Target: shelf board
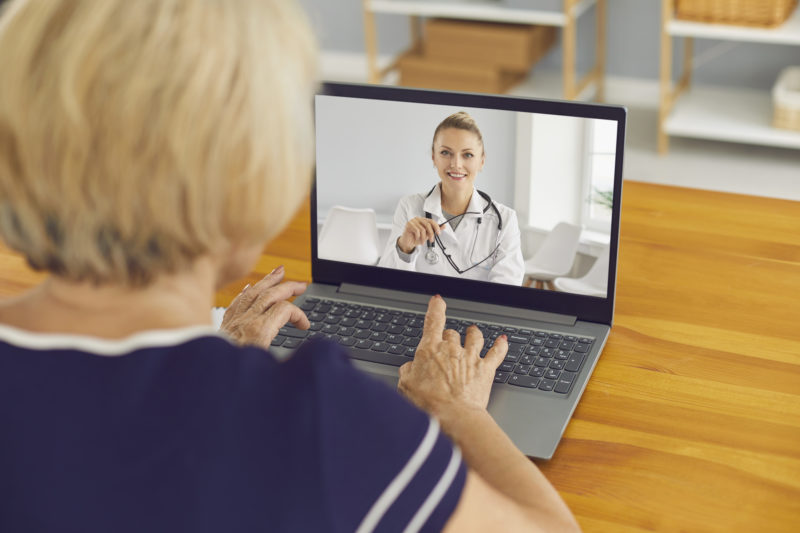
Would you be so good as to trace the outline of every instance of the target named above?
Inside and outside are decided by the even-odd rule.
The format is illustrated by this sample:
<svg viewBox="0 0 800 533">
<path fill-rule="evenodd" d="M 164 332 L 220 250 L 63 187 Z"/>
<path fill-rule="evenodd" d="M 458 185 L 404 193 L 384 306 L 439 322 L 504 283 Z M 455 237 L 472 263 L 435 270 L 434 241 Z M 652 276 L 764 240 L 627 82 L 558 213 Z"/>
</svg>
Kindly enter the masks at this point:
<svg viewBox="0 0 800 533">
<path fill-rule="evenodd" d="M 775 128 L 771 124 L 773 112 L 771 95 L 768 91 L 749 89 L 736 89 L 699 86 L 692 88 L 678 97 L 673 109 L 664 124 L 664 131 L 670 135 L 800 149 L 800 132 Z"/>
<path fill-rule="evenodd" d="M 667 31 L 670 35 L 677 36 L 736 41 L 741 41 L 790 45 L 800 45 L 800 9 L 796 9 L 785 23 L 775 28 L 763 28 L 694 22 L 672 19 L 667 26 Z"/>
<path fill-rule="evenodd" d="M 371 0 L 368 4 L 368 9 L 373 12 L 378 13 L 401 14 L 428 17 L 436 17 L 522 24 L 534 24 L 563 27 L 567 22 L 563 10 L 545 9 L 527 9 L 504 6 L 500 3 L 491 1 L 471 1 L 465 2 L 414 0 Z M 583 0 L 573 7 L 573 14 L 577 18 L 590 7 L 595 4 L 597 0 Z"/>
</svg>

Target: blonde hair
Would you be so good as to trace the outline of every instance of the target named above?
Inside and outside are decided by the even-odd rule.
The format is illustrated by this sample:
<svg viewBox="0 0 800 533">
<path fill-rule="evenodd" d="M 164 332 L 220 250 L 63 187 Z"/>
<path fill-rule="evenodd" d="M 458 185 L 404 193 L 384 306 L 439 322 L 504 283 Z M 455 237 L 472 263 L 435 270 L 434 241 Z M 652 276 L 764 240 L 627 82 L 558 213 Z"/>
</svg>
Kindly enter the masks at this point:
<svg viewBox="0 0 800 533">
<path fill-rule="evenodd" d="M 144 286 L 160 274 L 184 270 L 197 258 L 227 245 L 264 243 L 282 229 L 308 191 L 314 152 L 311 107 L 316 69 L 316 49 L 308 23 L 293 2 L 281 0 L 18 0 L 10 2 L 0 21 L 0 234 L 9 246 L 25 255 L 30 265 L 69 280 Z"/>
<path fill-rule="evenodd" d="M 434 146 L 437 136 L 441 130 L 452 128 L 470 131 L 476 135 L 480 143 L 482 150 L 485 152 L 482 135 L 473 117 L 464 111 L 459 111 L 445 118 L 436 128 L 433 136 L 432 145 L 432 151 L 435 150 Z"/>
</svg>

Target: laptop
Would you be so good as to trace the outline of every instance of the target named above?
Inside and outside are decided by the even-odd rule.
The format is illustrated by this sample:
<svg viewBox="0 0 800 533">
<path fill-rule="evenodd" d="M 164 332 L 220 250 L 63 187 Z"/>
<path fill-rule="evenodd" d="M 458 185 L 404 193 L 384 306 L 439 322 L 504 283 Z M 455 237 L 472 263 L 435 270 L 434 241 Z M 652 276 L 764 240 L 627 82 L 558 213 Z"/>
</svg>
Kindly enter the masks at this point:
<svg viewBox="0 0 800 533">
<path fill-rule="evenodd" d="M 614 308 L 626 109 L 605 105 L 381 86 L 323 83 L 315 98 L 316 144 L 316 174 L 311 196 L 312 283 L 295 303 L 305 310 L 313 326 L 308 332 L 284 326 L 272 345 L 277 355 L 286 354 L 310 337 L 324 336 L 346 346 L 356 366 L 395 387 L 399 366 L 413 357 L 430 295 L 439 294 L 447 301 L 448 327 L 463 333 L 469 324 L 477 324 L 490 344 L 501 333 L 509 337 L 509 353 L 496 375 L 487 410 L 526 456 L 551 459 L 609 336 Z M 417 257 L 398 262 L 396 237 L 410 215 L 429 215 L 441 221 L 437 198 L 440 176 L 432 161 L 434 131 L 444 118 L 458 112 L 468 113 L 481 132 L 485 162 L 475 181 L 477 210 L 466 214 L 455 229 L 445 220 L 442 233 L 462 231 L 461 239 L 472 246 L 471 254 L 440 241 L 419 246 Z M 509 261 L 503 277 L 492 273 L 502 261 Z"/>
</svg>

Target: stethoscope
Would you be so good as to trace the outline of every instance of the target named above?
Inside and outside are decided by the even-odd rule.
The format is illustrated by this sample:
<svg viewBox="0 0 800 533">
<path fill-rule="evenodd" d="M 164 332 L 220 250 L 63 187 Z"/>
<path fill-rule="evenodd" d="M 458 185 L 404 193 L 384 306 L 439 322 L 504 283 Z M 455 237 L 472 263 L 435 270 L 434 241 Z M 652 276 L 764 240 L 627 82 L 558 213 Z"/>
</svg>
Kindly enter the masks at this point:
<svg viewBox="0 0 800 533">
<path fill-rule="evenodd" d="M 498 232 L 494 249 L 484 258 L 465 269 L 460 269 L 455 263 L 440 239 L 439 235 L 434 234 L 435 242 L 427 242 L 427 250 L 425 257 L 426 262 L 433 265 L 439 262 L 439 256 L 435 248 L 435 244 L 439 246 L 445 258 L 451 266 L 458 274 L 462 274 L 478 266 L 494 256 L 500 246 L 499 239 L 503 223 L 502 216 L 496 205 L 488 194 L 482 191 L 478 190 L 478 194 L 487 202 L 482 212 L 470 211 L 449 218 L 439 225 L 440 227 L 444 226 L 454 219 L 470 214 L 479 215 L 473 245 L 474 250 L 483 215 L 490 209 L 494 210 L 498 217 Z M 431 213 L 425 210 L 424 214 L 427 219 L 432 219 Z M 427 199 L 437 187 L 435 185 L 424 198 Z"/>
</svg>

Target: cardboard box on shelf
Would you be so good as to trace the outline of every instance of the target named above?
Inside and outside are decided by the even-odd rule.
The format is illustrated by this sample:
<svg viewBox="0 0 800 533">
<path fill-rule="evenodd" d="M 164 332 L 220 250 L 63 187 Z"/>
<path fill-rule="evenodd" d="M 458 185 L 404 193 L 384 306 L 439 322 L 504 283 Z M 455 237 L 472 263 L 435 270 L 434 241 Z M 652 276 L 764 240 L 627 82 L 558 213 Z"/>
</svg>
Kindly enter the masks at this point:
<svg viewBox="0 0 800 533">
<path fill-rule="evenodd" d="M 420 49 L 405 54 L 398 62 L 400 85 L 449 90 L 494 93 L 503 93 L 524 79 L 533 65 L 543 57 L 555 42 L 556 28 L 548 26 L 540 26 L 432 19 L 426 22 L 422 45 Z"/>
<path fill-rule="evenodd" d="M 527 73 L 533 65 L 547 53 L 555 41 L 556 27 L 544 26 L 448 20 L 449 19 L 433 19 L 426 22 L 423 45 L 424 55 L 432 59 L 458 61 L 468 65 L 475 64 L 495 66 L 507 71 Z"/>
<path fill-rule="evenodd" d="M 429 58 L 418 54 L 407 54 L 399 61 L 400 85 L 414 87 L 421 87 L 433 89 L 491 93 L 499 94 L 505 92 L 524 79 L 525 73 L 504 71 L 490 65 L 472 65 L 456 62 Z"/>
</svg>

